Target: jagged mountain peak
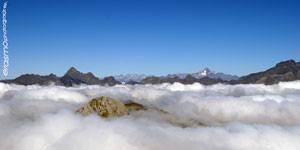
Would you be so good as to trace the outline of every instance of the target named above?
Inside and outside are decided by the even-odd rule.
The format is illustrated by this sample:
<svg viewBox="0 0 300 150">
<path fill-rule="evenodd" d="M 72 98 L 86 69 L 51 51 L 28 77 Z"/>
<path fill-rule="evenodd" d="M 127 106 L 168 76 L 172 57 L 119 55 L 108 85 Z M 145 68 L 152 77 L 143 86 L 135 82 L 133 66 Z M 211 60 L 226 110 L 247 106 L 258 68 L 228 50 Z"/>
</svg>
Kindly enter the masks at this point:
<svg viewBox="0 0 300 150">
<path fill-rule="evenodd" d="M 75 67 L 71 67 L 70 70 L 69 68 L 65 74 L 66 75 L 73 76 L 74 75 L 78 75 L 82 74 L 82 73 L 78 71 Z"/>
<path fill-rule="evenodd" d="M 80 72 L 74 67 L 70 67 L 72 68 L 69 68 L 67 72 Z"/>
<path fill-rule="evenodd" d="M 198 71 L 198 75 L 207 76 L 209 74 L 216 74 L 216 72 L 211 70 L 210 68 L 206 67 L 204 69 L 199 72 Z M 195 74 L 197 74 L 196 72 Z"/>
</svg>

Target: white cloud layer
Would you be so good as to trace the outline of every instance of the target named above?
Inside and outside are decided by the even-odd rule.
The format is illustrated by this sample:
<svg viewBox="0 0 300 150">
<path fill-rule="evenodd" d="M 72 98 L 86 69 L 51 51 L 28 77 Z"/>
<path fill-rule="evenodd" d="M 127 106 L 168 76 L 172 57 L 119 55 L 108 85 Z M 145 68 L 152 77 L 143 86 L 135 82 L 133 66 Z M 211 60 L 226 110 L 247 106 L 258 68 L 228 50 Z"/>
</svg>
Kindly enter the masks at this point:
<svg viewBox="0 0 300 150">
<path fill-rule="evenodd" d="M 300 81 L 293 81 L 270 86 L 260 85 L 226 85 L 218 84 L 210 86 L 204 86 L 199 84 L 185 85 L 179 83 L 156 85 L 120 85 L 112 87 L 100 86 L 83 86 L 70 88 L 55 86 L 27 86 L 0 84 L 0 150 L 121 150 L 214 150 L 300 150 Z M 91 99 L 100 96 L 108 96 L 124 101 L 135 101 L 151 108 L 159 108 L 135 112 L 125 117 L 104 119 L 94 115 L 83 117 L 74 113 L 79 108 L 85 104 Z M 161 113 L 158 109 L 164 110 L 169 113 Z"/>
</svg>

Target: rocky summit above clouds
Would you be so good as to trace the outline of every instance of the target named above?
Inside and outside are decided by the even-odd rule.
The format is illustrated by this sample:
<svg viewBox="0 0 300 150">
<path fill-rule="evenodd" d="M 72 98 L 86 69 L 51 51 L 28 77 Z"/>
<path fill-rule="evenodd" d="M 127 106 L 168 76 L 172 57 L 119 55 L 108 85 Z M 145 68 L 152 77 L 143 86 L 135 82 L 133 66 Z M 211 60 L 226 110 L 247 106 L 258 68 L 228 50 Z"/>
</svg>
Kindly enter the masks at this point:
<svg viewBox="0 0 300 150">
<path fill-rule="evenodd" d="M 87 116 L 92 114 L 96 114 L 99 116 L 104 118 L 111 117 L 118 117 L 122 116 L 127 115 L 131 112 L 142 110 L 147 110 L 147 108 L 141 104 L 134 102 L 129 102 L 124 104 L 124 103 L 119 100 L 109 97 L 102 96 L 100 97 L 94 98 L 88 102 L 89 103 L 85 105 L 76 111 L 77 114 L 82 114 L 80 115 Z"/>
<path fill-rule="evenodd" d="M 106 118 L 111 116 L 115 116 L 117 117 L 126 115 L 130 112 L 129 111 L 121 101 L 108 97 L 103 97 L 103 96 L 101 97 L 92 99 L 90 102 L 75 112 L 84 116 L 85 116 L 96 113 L 98 116 Z"/>
<path fill-rule="evenodd" d="M 265 71 L 251 74 L 232 80 L 228 81 L 218 77 L 218 75 L 222 76 L 222 73 L 217 73 L 212 71 L 207 68 L 202 73 L 194 74 L 189 74 L 183 77 L 182 73 L 180 77 L 171 75 L 168 77 L 160 77 L 150 76 L 145 78 L 140 81 L 130 81 L 125 84 L 150 84 L 173 83 L 178 82 L 184 84 L 188 84 L 199 83 L 205 85 L 210 85 L 219 83 L 228 84 L 260 84 L 260 83 L 268 85 L 277 83 L 281 81 L 289 81 L 300 80 L 300 62 L 297 63 L 293 60 L 287 60 L 279 63 L 275 66 Z M 21 75 L 21 76 L 15 79 L 9 80 L 4 80 L 0 81 L 6 83 L 11 83 L 25 85 L 31 85 L 35 84 L 42 85 L 48 85 L 55 82 L 55 85 L 67 86 L 71 86 L 83 84 L 90 85 L 106 85 L 113 86 L 121 83 L 112 76 L 106 77 L 102 79 L 97 78 L 90 72 L 85 74 L 80 72 L 73 67 L 67 71 L 65 75 L 61 77 L 57 77 L 56 75 L 52 74 L 45 76 L 30 74 Z M 198 78 L 202 75 L 207 75 L 204 77 Z"/>
<path fill-rule="evenodd" d="M 72 86 L 74 84 L 102 84 L 102 81 L 98 78 L 94 76 L 91 72 L 84 74 L 80 72 L 73 67 L 71 67 L 65 74 L 64 76 L 60 78 L 61 83 L 64 85 L 68 86 Z"/>
<path fill-rule="evenodd" d="M 48 85 L 52 83 L 56 85 L 67 86 L 71 86 L 83 84 L 90 85 L 107 85 L 112 86 L 117 84 L 121 84 L 121 83 L 117 81 L 112 77 L 106 77 L 102 79 L 102 80 L 94 76 L 91 72 L 85 73 L 86 74 L 79 72 L 76 68 L 72 67 L 61 77 L 57 77 L 56 75 L 52 74 L 44 76 L 37 75 L 33 74 L 28 74 L 22 75 L 19 77 L 15 79 L 11 80 L 2 80 L 1 82 L 7 83 L 11 83 L 25 85 L 32 85 L 36 84 L 41 85 Z"/>
</svg>

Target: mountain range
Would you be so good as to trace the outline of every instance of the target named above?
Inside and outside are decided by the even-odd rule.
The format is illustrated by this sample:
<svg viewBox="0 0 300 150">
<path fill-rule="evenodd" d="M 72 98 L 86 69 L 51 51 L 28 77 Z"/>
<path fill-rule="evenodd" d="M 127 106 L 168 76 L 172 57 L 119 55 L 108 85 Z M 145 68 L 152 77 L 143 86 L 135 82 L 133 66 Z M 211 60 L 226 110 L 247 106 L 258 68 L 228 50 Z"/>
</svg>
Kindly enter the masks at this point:
<svg viewBox="0 0 300 150">
<path fill-rule="evenodd" d="M 212 71 L 212 70 L 208 68 L 204 68 L 202 71 L 194 73 L 182 73 L 174 74 L 170 74 L 164 77 L 161 78 L 169 78 L 180 77 L 178 78 L 182 79 L 186 78 L 189 74 L 190 75 L 195 78 L 200 79 L 206 77 L 213 79 L 218 79 L 218 78 L 226 81 L 235 80 L 239 79 L 239 77 L 235 75 L 226 74 L 219 72 Z"/>
<path fill-rule="evenodd" d="M 32 84 L 47 85 L 53 83 L 56 85 L 67 86 L 71 86 L 83 84 L 92 85 L 107 85 L 112 86 L 117 84 L 121 84 L 120 82 L 116 80 L 111 76 L 103 78 L 102 80 L 96 77 L 90 72 L 89 72 L 85 74 L 80 72 L 76 69 L 72 67 L 61 77 L 57 77 L 56 75 L 52 74 L 46 76 L 42 76 L 33 74 L 26 74 L 16 78 L 17 79 L 9 80 L 4 80 L 0 81 L 1 82 L 7 83 L 11 83 L 25 85 L 34 85 Z"/>
<path fill-rule="evenodd" d="M 185 73 L 169 74 L 165 76 L 161 76 L 158 78 L 163 79 L 178 77 L 183 80 L 186 76 L 190 75 L 195 78 L 200 79 L 206 77 L 208 77 L 212 79 L 217 79 L 219 78 L 226 81 L 235 80 L 239 79 L 239 77 L 235 75 L 226 74 L 219 72 L 212 71 L 212 70 L 208 68 L 204 68 L 202 71 L 194 73 Z M 120 74 L 122 75 L 114 76 L 114 77 L 117 81 L 122 82 L 126 82 L 124 83 L 131 81 L 135 82 L 139 82 L 144 79 L 151 76 L 143 74 L 125 74 L 127 75 Z"/>
<path fill-rule="evenodd" d="M 188 74 L 176 74 L 168 75 L 164 77 L 146 76 L 131 75 L 119 76 L 118 80 L 126 82 L 127 80 L 126 84 L 151 84 L 172 83 L 177 82 L 185 84 L 200 83 L 204 85 L 210 85 L 218 83 L 229 84 L 260 84 L 260 83 L 268 85 L 275 84 L 282 81 L 289 81 L 300 80 L 300 62 L 296 62 L 293 60 L 287 60 L 289 61 L 284 61 L 277 64 L 273 67 L 264 71 L 243 76 L 239 78 L 236 76 L 229 75 L 212 71 L 210 69 L 206 68 L 200 72 L 196 73 Z M 28 74 L 22 75 L 14 79 L 8 80 L 1 80 L 0 82 L 7 83 L 11 83 L 25 85 L 34 85 L 32 84 L 47 85 L 53 83 L 56 85 L 67 86 L 71 86 L 83 84 L 90 85 L 107 85 L 112 86 L 123 83 L 116 80 L 115 77 L 111 76 L 100 79 L 96 77 L 90 72 L 86 73 L 82 73 L 77 70 L 72 66 L 62 77 L 58 77 L 53 74 L 42 76 L 34 74 Z"/>
<path fill-rule="evenodd" d="M 126 82 L 124 83 L 131 81 L 139 82 L 147 77 L 149 77 L 148 75 L 142 74 L 128 74 L 124 75 L 123 74 L 115 76 L 114 77 L 115 79 L 120 82 Z"/>
</svg>

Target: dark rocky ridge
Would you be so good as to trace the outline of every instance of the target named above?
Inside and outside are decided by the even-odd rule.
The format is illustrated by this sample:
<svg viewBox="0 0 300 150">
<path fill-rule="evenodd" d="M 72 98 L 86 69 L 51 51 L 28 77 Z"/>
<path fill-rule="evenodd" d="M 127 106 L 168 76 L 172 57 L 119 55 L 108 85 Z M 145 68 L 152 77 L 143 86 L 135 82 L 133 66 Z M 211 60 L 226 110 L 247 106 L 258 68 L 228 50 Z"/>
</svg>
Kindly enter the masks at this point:
<svg viewBox="0 0 300 150">
<path fill-rule="evenodd" d="M 3 80 L 0 82 L 9 83 L 13 83 L 23 85 L 31 85 L 35 84 L 44 85 L 49 84 L 47 83 L 52 82 L 56 83 L 59 79 L 60 78 L 53 74 L 51 74 L 46 76 L 42 76 L 33 74 L 24 74 L 26 75 L 22 75 L 13 80 Z"/>
<path fill-rule="evenodd" d="M 231 84 L 247 84 L 251 83 L 256 84 L 262 83 L 268 85 L 275 84 L 281 81 L 289 81 L 300 80 L 300 62 L 297 63 L 293 60 L 287 60 L 289 61 L 284 61 L 277 64 L 273 67 L 265 71 L 251 74 L 246 76 L 241 77 L 239 80 L 228 82 Z"/>
<path fill-rule="evenodd" d="M 187 75 L 184 79 L 178 78 L 180 77 L 161 78 L 153 76 L 145 78 L 139 82 L 130 81 L 125 84 L 154 84 L 169 83 L 173 83 L 177 82 L 185 84 L 200 83 L 204 85 L 210 85 L 219 83 L 228 84 L 260 84 L 260 83 L 268 85 L 275 84 L 279 82 L 289 81 L 300 80 L 300 62 L 297 63 L 293 60 L 287 60 L 279 63 L 275 66 L 265 71 L 251 74 L 241 77 L 237 80 L 225 81 L 221 79 L 213 79 L 206 77 L 199 79 L 196 78 L 191 75 Z M 72 66 L 63 77 L 57 77 L 56 75 L 52 74 L 45 76 L 36 75 L 32 74 L 26 74 L 12 80 L 4 80 L 0 81 L 6 83 L 12 83 L 24 85 L 34 85 L 32 84 L 47 85 L 51 83 L 51 82 L 57 85 L 68 86 L 72 86 L 81 84 L 94 85 L 106 85 L 113 86 L 121 83 L 115 80 L 113 76 L 106 77 L 102 80 L 96 77 L 90 72 L 85 74 L 78 71 Z"/>
<path fill-rule="evenodd" d="M 61 77 L 57 77 L 56 75 L 52 74 L 45 76 L 30 74 L 21 75 L 21 76 L 15 79 L 11 80 L 3 80 L 0 82 L 8 83 L 12 83 L 24 85 L 32 85 L 36 84 L 41 85 L 48 85 L 52 83 L 55 83 L 55 85 L 67 86 L 71 86 L 83 84 L 92 85 L 107 85 L 112 86 L 117 84 L 121 84 L 121 83 L 117 81 L 112 77 L 106 77 L 102 80 L 96 77 L 90 72 L 89 72 L 85 74 L 80 72 L 73 67 L 72 67 Z"/>
</svg>

